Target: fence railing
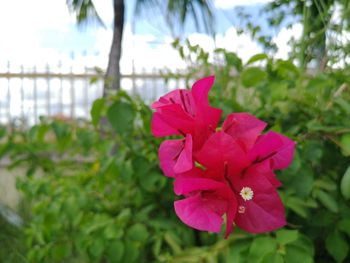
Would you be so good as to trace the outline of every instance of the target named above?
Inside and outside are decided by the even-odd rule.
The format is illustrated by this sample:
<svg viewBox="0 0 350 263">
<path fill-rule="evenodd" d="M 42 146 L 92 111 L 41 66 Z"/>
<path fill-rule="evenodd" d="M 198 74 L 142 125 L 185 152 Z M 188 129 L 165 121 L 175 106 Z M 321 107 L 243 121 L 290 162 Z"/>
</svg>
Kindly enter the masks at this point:
<svg viewBox="0 0 350 263">
<path fill-rule="evenodd" d="M 94 100 L 102 96 L 103 88 L 103 83 L 101 75 L 94 68 L 85 68 L 79 72 L 75 71 L 72 67 L 64 72 L 60 69 L 50 68 L 48 65 L 45 70 L 38 71 L 35 67 L 28 69 L 21 68 L 20 72 L 0 72 L 0 123 L 20 122 L 22 124 L 30 126 L 38 122 L 40 116 L 51 116 L 62 115 L 71 118 L 90 118 L 90 109 Z M 127 74 L 123 74 L 121 78 L 121 87 L 131 95 L 138 95 L 147 102 L 152 101 L 163 94 L 172 89 L 179 87 L 185 87 L 185 83 L 184 79 L 168 79 L 166 83 L 164 77 L 154 69 L 150 72 Z"/>
</svg>

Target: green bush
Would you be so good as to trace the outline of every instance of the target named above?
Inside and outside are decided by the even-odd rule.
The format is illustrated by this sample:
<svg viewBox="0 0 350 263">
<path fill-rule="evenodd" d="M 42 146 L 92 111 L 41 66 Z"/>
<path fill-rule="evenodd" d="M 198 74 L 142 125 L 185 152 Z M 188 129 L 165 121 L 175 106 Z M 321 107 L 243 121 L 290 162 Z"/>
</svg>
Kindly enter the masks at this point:
<svg viewBox="0 0 350 263">
<path fill-rule="evenodd" d="M 138 99 L 132 99 L 123 91 L 110 98 L 96 100 L 91 110 L 92 123 L 76 122 L 71 120 L 45 119 L 28 131 L 7 133 L 6 138 L 0 145 L 0 156 L 9 156 L 12 161 L 11 167 L 27 166 L 27 177 L 18 180 L 18 187 L 30 209 L 29 215 L 25 219 L 24 231 L 27 261 L 32 262 L 286 262 L 349 262 L 350 220 L 350 172 L 349 168 L 350 144 L 350 73 L 348 69 L 317 73 L 314 77 L 301 71 L 289 61 L 274 60 L 261 53 L 253 57 L 245 64 L 234 54 L 222 49 L 215 50 L 214 63 L 209 60 L 210 56 L 197 46 L 180 47 L 175 43 L 184 58 L 189 64 L 188 82 L 210 74 L 216 74 L 215 85 L 210 94 L 213 105 L 224 109 L 224 115 L 234 111 L 247 111 L 268 122 L 271 129 L 286 134 L 297 142 L 295 158 L 291 167 L 278 175 L 283 184 L 279 191 L 286 209 L 288 226 L 273 233 L 254 235 L 248 234 L 236 229 L 227 240 L 221 235 L 198 232 L 185 226 L 175 215 L 173 207 L 174 196 L 171 180 L 163 176 L 158 166 L 157 151 L 160 141 L 152 137 L 150 131 L 151 109 Z"/>
</svg>

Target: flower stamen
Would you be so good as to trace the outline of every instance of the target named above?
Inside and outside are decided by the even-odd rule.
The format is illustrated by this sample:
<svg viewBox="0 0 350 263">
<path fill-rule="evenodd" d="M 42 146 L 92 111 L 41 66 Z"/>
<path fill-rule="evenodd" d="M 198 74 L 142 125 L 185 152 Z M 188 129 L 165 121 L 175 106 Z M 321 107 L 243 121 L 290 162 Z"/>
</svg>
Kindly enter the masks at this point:
<svg viewBox="0 0 350 263">
<path fill-rule="evenodd" d="M 243 187 L 240 192 L 240 194 L 244 201 L 248 201 L 253 199 L 254 193 L 250 187 Z"/>
</svg>

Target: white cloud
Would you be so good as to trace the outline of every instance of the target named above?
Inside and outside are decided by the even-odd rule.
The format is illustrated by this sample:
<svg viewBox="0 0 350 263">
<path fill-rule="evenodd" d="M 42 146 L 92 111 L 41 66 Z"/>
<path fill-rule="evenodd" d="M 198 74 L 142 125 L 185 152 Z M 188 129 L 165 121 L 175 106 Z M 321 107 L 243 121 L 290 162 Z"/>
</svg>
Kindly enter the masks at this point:
<svg viewBox="0 0 350 263">
<path fill-rule="evenodd" d="M 278 48 L 276 55 L 277 58 L 287 59 L 288 58 L 288 54 L 292 51 L 292 49 L 289 43 L 292 38 L 297 39 L 301 38 L 303 28 L 301 24 L 300 23 L 296 23 L 290 28 L 282 28 L 280 32 L 272 39 L 272 42 L 276 44 Z"/>
<path fill-rule="evenodd" d="M 216 0 L 214 1 L 214 5 L 216 8 L 223 9 L 231 9 L 238 6 L 243 6 L 261 4 L 265 4 L 273 1 L 271 0 Z"/>
</svg>

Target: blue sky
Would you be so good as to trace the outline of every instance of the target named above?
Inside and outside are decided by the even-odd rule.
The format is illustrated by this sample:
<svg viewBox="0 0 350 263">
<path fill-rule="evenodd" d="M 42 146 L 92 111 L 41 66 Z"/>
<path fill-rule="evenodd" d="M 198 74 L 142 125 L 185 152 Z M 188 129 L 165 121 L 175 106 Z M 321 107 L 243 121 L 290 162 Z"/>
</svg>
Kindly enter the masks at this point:
<svg viewBox="0 0 350 263">
<path fill-rule="evenodd" d="M 111 42 L 112 33 L 111 26 L 113 17 L 111 0 L 95 0 L 97 9 L 108 28 L 91 25 L 81 29 L 76 26 L 74 15 L 69 13 L 64 0 L 13 0 L 4 2 L 0 11 L 0 35 L 2 39 L 0 43 L 0 68 L 4 67 L 5 62 L 10 61 L 14 65 L 23 64 L 27 67 L 61 62 L 68 63 L 74 57 L 75 62 L 82 65 L 105 67 Z M 126 0 L 126 18 L 123 47 L 122 70 L 127 73 L 131 70 L 132 59 L 138 68 L 151 67 L 161 68 L 170 64 L 176 68 L 184 66 L 179 59 L 177 53 L 169 46 L 172 39 L 169 29 L 165 26 L 162 16 L 156 12 L 149 13 L 145 12 L 135 20 L 135 27 L 132 31 L 134 0 Z M 202 33 L 196 33 L 190 22 L 185 29 L 185 34 L 194 44 L 199 44 L 209 51 L 216 46 L 224 47 L 236 52 L 246 60 L 252 53 L 261 53 L 261 48 L 246 35 L 238 36 L 234 26 L 240 23 L 235 15 L 234 8 L 244 3 L 247 10 L 256 18 L 260 17 L 259 10 L 264 3 L 270 0 L 247 0 L 243 1 L 231 0 L 215 0 L 214 3 L 217 16 L 217 35 L 215 43 L 210 37 Z M 300 26 L 296 25 L 294 29 L 287 31 L 283 29 L 279 32 L 275 32 L 277 41 L 283 50 L 282 58 L 287 53 L 286 38 L 300 31 Z M 167 57 L 167 61 L 164 61 L 163 57 Z"/>
</svg>

